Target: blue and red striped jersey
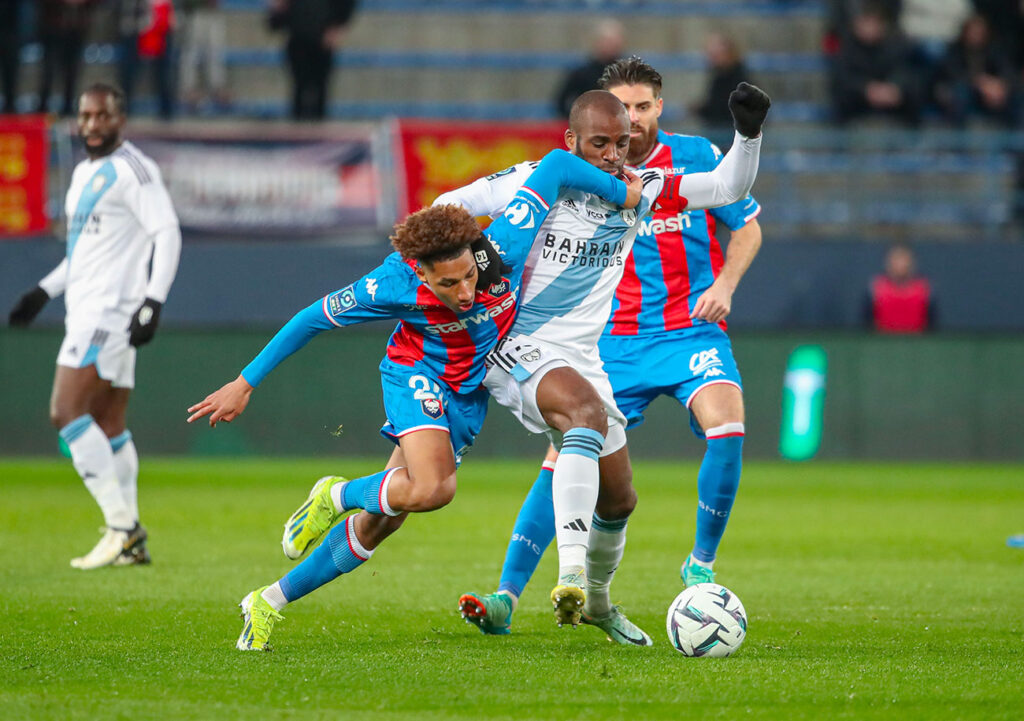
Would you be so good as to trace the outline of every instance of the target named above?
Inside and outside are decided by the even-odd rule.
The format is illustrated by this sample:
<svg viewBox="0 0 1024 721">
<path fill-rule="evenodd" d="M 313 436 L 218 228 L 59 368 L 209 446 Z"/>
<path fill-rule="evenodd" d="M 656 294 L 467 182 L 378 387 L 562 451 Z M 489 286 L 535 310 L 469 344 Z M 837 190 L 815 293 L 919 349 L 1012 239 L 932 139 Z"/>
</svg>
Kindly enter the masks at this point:
<svg viewBox="0 0 1024 721">
<path fill-rule="evenodd" d="M 760 214 L 760 205 L 750 195 L 735 203 L 714 209 L 679 212 L 659 210 L 643 220 L 616 291 L 611 313 L 604 335 L 643 335 L 687 328 L 707 321 L 690 319 L 690 315 L 700 295 L 708 289 L 718 275 L 724 261 L 722 249 L 715 237 L 716 226 L 719 221 L 735 231 Z M 659 168 L 676 175 L 713 170 L 721 160 L 722 152 L 705 138 L 658 131 L 658 142 L 639 168 Z"/>
<path fill-rule="evenodd" d="M 472 392 L 481 384 L 486 371 L 484 359 L 515 321 L 517 299 L 525 263 L 537 233 L 562 188 L 570 187 L 599 195 L 610 202 L 620 204 L 626 200 L 626 184 L 565 151 L 550 152 L 514 196 L 503 215 L 484 230 L 511 270 L 496 284 L 476 293 L 474 305 L 469 311 L 457 313 L 446 306 L 415 274 L 415 261 L 404 261 L 398 253 L 391 253 L 380 266 L 353 283 L 323 297 L 295 315 L 241 373 L 254 388 L 283 360 L 322 331 L 374 320 L 392 319 L 400 321 L 390 337 L 381 367 L 391 364 L 420 369 L 458 393 Z"/>
</svg>

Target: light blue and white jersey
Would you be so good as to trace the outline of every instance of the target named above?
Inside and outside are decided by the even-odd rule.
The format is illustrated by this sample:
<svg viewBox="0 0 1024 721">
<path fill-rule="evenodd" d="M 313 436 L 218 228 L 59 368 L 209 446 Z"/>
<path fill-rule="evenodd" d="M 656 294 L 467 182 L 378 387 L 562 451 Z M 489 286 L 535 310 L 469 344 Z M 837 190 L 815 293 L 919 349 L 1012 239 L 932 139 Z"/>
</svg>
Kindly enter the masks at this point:
<svg viewBox="0 0 1024 721">
<path fill-rule="evenodd" d="M 509 335 L 527 335 L 553 344 L 575 348 L 595 347 L 608 316 L 615 291 L 643 217 L 649 213 L 663 186 L 665 176 L 659 169 L 645 172 L 643 198 L 636 209 L 625 209 L 607 202 L 596 195 L 575 190 L 563 190 L 547 218 L 540 226 L 525 265 L 518 315 Z M 500 216 L 517 190 L 528 178 L 537 163 L 524 162 L 440 196 L 434 203 L 458 203 L 475 215 Z"/>
<path fill-rule="evenodd" d="M 52 297 L 63 290 L 67 309 L 66 323 L 68 327 L 96 323 L 105 318 L 128 327 L 127 321 L 148 295 L 163 302 L 174 276 L 173 268 L 162 288 L 147 288 L 154 235 L 167 228 L 178 228 L 178 219 L 156 163 L 126 140 L 111 154 L 95 159 L 86 159 L 75 167 L 66 197 L 67 241 L 65 261 L 47 278 L 44 287 Z"/>
</svg>

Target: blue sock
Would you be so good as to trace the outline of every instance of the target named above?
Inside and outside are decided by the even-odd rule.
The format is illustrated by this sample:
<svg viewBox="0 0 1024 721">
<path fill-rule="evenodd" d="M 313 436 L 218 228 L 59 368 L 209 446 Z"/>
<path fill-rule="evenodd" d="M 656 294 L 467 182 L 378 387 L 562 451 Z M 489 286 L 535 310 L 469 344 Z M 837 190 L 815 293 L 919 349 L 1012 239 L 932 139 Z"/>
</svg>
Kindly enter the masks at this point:
<svg viewBox="0 0 1024 721">
<path fill-rule="evenodd" d="M 697 560 L 708 563 L 714 561 L 720 541 L 724 533 L 737 491 L 740 479 L 743 438 L 743 424 L 728 424 L 728 426 L 739 426 L 738 432 L 734 430 L 730 434 L 707 438 L 707 449 L 698 476 L 698 503 L 695 544 L 692 554 Z"/>
<path fill-rule="evenodd" d="M 344 522 L 334 527 L 328 534 L 326 538 L 309 556 L 279 581 L 281 590 L 289 603 L 306 595 L 343 574 L 354 570 L 367 560 L 374 551 L 367 551 L 356 538 L 354 530 L 354 516 L 349 516 Z"/>
<path fill-rule="evenodd" d="M 545 464 L 541 469 L 522 506 L 516 520 L 506 553 L 498 591 L 507 591 L 519 597 L 532 576 L 545 550 L 555 536 L 554 514 L 552 496 L 553 467 Z"/>
<path fill-rule="evenodd" d="M 391 475 L 396 469 L 391 469 L 350 481 L 343 487 L 342 500 L 345 510 L 362 509 L 372 513 L 394 516 L 399 515 L 388 506 L 386 498 L 386 489 Z"/>
</svg>

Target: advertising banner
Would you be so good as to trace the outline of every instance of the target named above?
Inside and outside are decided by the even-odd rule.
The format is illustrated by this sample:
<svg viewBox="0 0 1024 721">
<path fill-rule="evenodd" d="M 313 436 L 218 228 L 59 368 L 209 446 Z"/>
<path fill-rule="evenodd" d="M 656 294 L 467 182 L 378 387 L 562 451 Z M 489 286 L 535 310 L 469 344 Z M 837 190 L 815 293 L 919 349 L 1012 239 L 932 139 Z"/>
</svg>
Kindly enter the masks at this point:
<svg viewBox="0 0 1024 721">
<path fill-rule="evenodd" d="M 48 229 L 48 220 L 46 212 L 49 151 L 48 135 L 50 131 L 44 115 L 4 116 L 0 115 L 0 238 L 45 233 Z"/>
<path fill-rule="evenodd" d="M 563 138 L 566 124 L 561 122 L 537 123 L 430 122 L 401 120 L 398 128 L 401 168 L 397 175 L 404 178 L 404 212 L 411 212 L 428 205 L 441 193 L 456 188 L 520 162 L 540 159 L 552 149 L 565 147 Z"/>
<path fill-rule="evenodd" d="M 203 125 L 184 128 L 150 128 L 130 134 L 131 140 L 158 163 L 185 233 L 249 238 L 262 237 L 279 239 L 338 236 L 389 227 L 395 215 L 390 174 L 390 147 L 380 151 L 380 131 L 373 126 L 301 127 L 251 127 Z"/>
</svg>

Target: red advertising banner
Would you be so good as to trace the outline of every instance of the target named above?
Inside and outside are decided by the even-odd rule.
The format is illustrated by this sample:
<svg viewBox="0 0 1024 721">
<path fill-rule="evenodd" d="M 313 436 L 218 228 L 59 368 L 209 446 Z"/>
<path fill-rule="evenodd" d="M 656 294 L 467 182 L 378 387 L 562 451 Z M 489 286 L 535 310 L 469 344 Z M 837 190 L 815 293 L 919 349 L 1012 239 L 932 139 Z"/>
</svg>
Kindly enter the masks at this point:
<svg viewBox="0 0 1024 721">
<path fill-rule="evenodd" d="M 520 162 L 540 159 L 550 150 L 564 147 L 565 124 L 558 122 L 543 123 L 437 122 L 401 120 L 399 126 L 400 158 L 404 167 L 404 211 L 411 212 L 428 205 L 441 193 L 456 188 Z"/>
<path fill-rule="evenodd" d="M 44 115 L 10 116 L 0 115 L 0 237 L 21 236 L 45 232 L 48 228 L 48 220 L 45 210 L 47 194 L 48 148 L 48 125 Z"/>
</svg>

